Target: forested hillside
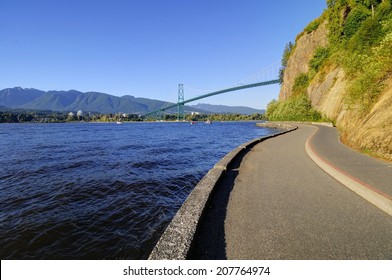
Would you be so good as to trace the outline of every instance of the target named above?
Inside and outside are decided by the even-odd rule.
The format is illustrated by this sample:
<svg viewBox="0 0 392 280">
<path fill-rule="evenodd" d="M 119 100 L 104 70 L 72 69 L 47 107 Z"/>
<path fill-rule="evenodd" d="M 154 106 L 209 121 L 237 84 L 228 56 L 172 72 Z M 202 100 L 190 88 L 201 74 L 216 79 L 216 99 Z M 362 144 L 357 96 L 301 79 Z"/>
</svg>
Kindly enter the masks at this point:
<svg viewBox="0 0 392 280">
<path fill-rule="evenodd" d="M 323 119 L 333 121 L 340 130 L 342 141 L 355 148 L 387 159 L 392 160 L 392 25 L 391 0 L 327 0 L 327 8 L 319 18 L 311 22 L 297 37 L 294 43 L 287 44 L 283 54 L 281 74 L 282 84 L 279 100 L 271 102 L 267 111 L 267 116 L 272 120 L 318 120 Z"/>
</svg>

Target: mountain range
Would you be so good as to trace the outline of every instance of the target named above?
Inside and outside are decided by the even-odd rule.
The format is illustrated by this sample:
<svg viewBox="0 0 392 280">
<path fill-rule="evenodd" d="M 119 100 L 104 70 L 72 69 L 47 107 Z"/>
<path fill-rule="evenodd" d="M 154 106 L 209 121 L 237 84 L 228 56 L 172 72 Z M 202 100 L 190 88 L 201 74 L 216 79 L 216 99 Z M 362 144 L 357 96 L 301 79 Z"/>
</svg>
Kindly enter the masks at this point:
<svg viewBox="0 0 392 280">
<path fill-rule="evenodd" d="M 23 109 L 46 110 L 65 112 L 74 112 L 80 110 L 87 112 L 112 113 L 122 112 L 123 113 L 142 114 L 159 109 L 168 104 L 174 104 L 165 101 L 136 97 L 129 95 L 120 97 L 98 92 L 82 92 L 74 90 L 64 91 L 46 91 L 30 88 L 15 87 L 4 89 L 0 91 L 0 110 L 5 110 L 4 107 L 12 109 Z M 201 113 L 232 113 L 247 114 L 262 113 L 265 111 L 241 106 L 233 106 L 235 107 L 220 105 L 198 104 L 198 105 L 185 107 L 185 111 L 197 111 Z M 175 107 L 171 110 L 168 110 L 169 113 L 177 112 Z"/>
</svg>

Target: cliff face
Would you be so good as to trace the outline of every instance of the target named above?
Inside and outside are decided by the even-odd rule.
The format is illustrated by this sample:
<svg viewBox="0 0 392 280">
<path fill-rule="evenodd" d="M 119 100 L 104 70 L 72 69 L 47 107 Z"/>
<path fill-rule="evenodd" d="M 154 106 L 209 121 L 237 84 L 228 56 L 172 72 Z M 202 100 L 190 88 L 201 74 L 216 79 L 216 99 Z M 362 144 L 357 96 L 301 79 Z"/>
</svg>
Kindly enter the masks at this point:
<svg viewBox="0 0 392 280">
<path fill-rule="evenodd" d="M 286 69 L 284 73 L 284 82 L 281 88 L 279 98 L 282 100 L 286 100 L 291 94 L 292 89 L 295 80 L 298 75 L 302 73 L 307 73 L 309 70 L 309 63 L 314 54 L 317 47 L 325 47 L 328 43 L 326 22 L 324 22 L 313 32 L 309 33 L 305 33 L 299 37 L 296 43 L 295 48 L 288 61 Z"/>
<path fill-rule="evenodd" d="M 348 87 L 351 81 L 346 74 L 343 67 L 336 63 L 332 63 L 325 67 L 312 78 L 307 88 L 307 94 L 312 103 L 312 107 L 320 112 L 325 116 L 334 121 L 340 132 L 342 141 L 353 148 L 370 153 L 388 160 L 392 160 L 392 73 L 383 82 L 384 85 L 375 104 L 365 113 L 359 113 L 359 109 L 347 102 L 347 95 Z M 288 61 L 279 97 L 280 100 L 285 100 L 290 97 L 292 93 L 292 89 L 295 79 L 298 75 L 309 71 L 309 63 L 313 56 L 316 48 L 328 46 L 328 31 L 325 20 L 317 29 L 309 34 L 305 33 L 297 39 L 295 47 Z"/>
</svg>

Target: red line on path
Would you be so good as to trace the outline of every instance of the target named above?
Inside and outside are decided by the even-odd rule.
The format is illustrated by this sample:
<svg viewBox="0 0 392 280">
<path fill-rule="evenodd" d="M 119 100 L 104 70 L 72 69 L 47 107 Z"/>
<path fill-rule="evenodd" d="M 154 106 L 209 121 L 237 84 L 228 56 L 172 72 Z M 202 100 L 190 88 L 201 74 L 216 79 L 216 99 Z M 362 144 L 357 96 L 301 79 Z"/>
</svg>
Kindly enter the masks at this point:
<svg viewBox="0 0 392 280">
<path fill-rule="evenodd" d="M 365 187 L 377 193 L 390 200 L 392 200 L 392 196 L 383 192 L 375 187 L 368 184 L 360 180 L 343 170 L 337 167 L 333 164 L 317 153 L 315 151 L 312 144 L 313 136 L 317 133 L 318 129 L 313 135 L 309 137 L 308 142 L 309 147 L 314 154 L 321 160 L 326 164 L 328 165 L 337 171 L 341 173 L 355 181 Z"/>
</svg>

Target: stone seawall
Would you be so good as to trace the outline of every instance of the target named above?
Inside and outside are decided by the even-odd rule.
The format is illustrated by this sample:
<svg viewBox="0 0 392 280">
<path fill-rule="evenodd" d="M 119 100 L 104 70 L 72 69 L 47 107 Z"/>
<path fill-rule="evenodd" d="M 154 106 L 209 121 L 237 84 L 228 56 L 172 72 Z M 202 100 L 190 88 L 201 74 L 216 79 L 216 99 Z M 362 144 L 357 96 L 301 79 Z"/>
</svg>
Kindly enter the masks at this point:
<svg viewBox="0 0 392 280">
<path fill-rule="evenodd" d="M 273 134 L 252 140 L 239 146 L 230 152 L 217 163 L 202 179 L 195 187 L 174 217 L 164 232 L 149 256 L 149 260 L 185 260 L 190 252 L 195 234 L 200 220 L 208 203 L 215 186 L 220 179 L 225 173 L 231 162 L 240 154 L 246 152 L 256 144 L 265 140 L 297 129 L 295 125 L 284 124 L 284 127 L 276 127 L 283 130 Z"/>
</svg>

